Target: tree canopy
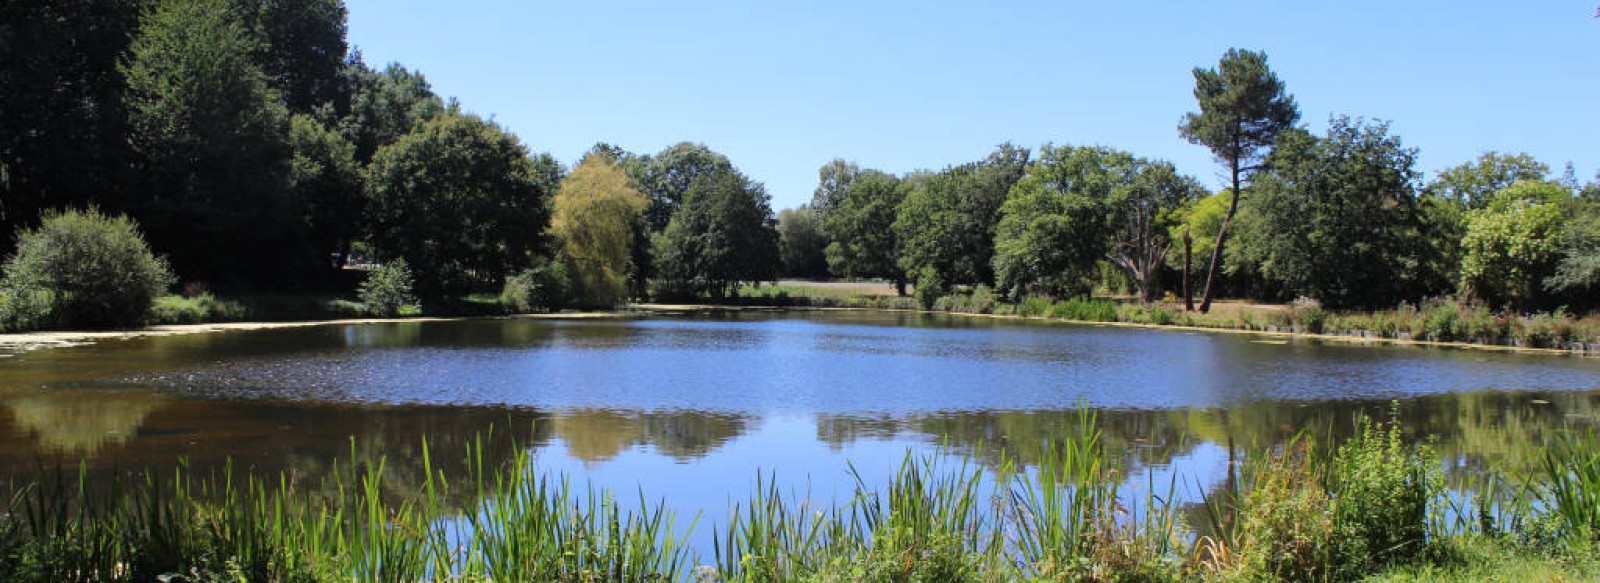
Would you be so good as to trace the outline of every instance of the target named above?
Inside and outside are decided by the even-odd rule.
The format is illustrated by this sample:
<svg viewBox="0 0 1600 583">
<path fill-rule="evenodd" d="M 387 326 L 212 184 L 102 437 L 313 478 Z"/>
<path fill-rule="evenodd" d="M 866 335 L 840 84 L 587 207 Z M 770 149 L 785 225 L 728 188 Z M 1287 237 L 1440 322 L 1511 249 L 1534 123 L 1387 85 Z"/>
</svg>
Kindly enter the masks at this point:
<svg viewBox="0 0 1600 583">
<path fill-rule="evenodd" d="M 1193 73 L 1195 83 L 1194 94 L 1201 111 L 1187 114 L 1179 128 L 1179 134 L 1192 143 L 1206 146 L 1229 172 L 1232 196 L 1227 212 L 1217 232 L 1210 259 L 1200 312 L 1208 312 L 1222 260 L 1229 224 L 1236 215 L 1242 190 L 1256 172 L 1279 134 L 1292 127 L 1299 119 L 1298 107 L 1276 75 L 1268 68 L 1265 54 L 1236 48 L 1228 50 L 1215 69 L 1194 68 Z"/>
<path fill-rule="evenodd" d="M 634 222 L 650 202 L 630 185 L 622 170 L 606 157 L 591 155 L 582 160 L 563 181 L 555 197 L 551 231 L 560 242 L 564 260 L 570 265 L 568 272 L 574 279 L 576 300 L 583 306 L 612 307 L 626 300 L 631 267 L 630 254 L 633 247 Z"/>
<path fill-rule="evenodd" d="M 447 292 L 458 293 L 499 283 L 508 274 L 531 264 L 533 255 L 544 250 L 544 233 L 549 222 L 549 197 L 524 146 L 515 136 L 505 133 L 499 126 L 470 114 L 446 112 L 377 152 L 366 174 L 366 192 L 372 224 L 372 241 L 382 259 L 404 258 L 416 275 L 419 294 L 425 297 Z"/>
</svg>

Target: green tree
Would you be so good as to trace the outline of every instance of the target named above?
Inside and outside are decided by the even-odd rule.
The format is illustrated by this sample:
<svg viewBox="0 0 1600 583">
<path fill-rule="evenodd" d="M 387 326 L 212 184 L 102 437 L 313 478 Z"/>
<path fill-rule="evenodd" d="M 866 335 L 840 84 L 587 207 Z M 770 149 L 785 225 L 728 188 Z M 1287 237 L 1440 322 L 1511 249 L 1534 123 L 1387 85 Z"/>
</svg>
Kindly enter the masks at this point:
<svg viewBox="0 0 1600 583">
<path fill-rule="evenodd" d="M 133 207 L 157 247 L 169 252 L 179 272 L 189 277 L 209 278 L 226 277 L 272 284 L 305 267 L 299 212 L 290 204 L 287 183 L 290 153 L 287 142 L 287 114 L 253 57 L 259 46 L 228 0 L 165 0 L 147 13 L 121 70 L 128 80 L 126 98 L 132 130 L 130 139 L 145 166 L 144 195 Z"/>
<path fill-rule="evenodd" d="M 1175 242 L 1171 234 L 1181 221 L 1183 208 L 1206 195 L 1204 188 L 1191 177 L 1180 175 L 1170 163 L 1163 161 L 1152 162 L 1138 161 L 1131 183 L 1125 186 L 1125 194 L 1119 197 L 1122 208 L 1116 210 L 1122 221 L 1113 232 L 1108 255 L 1111 262 L 1123 271 L 1134 284 L 1144 302 L 1152 301 L 1157 285 L 1156 278 Z"/>
<path fill-rule="evenodd" d="M 994 266 L 998 286 L 1014 296 L 1035 293 L 1063 296 L 1086 295 L 1090 290 L 1089 279 L 1110 249 L 1112 234 L 1121 222 L 1123 205 L 1138 169 L 1139 161 L 1130 154 L 1102 147 L 1045 146 L 1003 205 L 996 236 Z"/>
<path fill-rule="evenodd" d="M 1498 191 L 1485 207 L 1469 211 L 1462 245 L 1461 290 L 1496 305 L 1506 303 L 1523 309 L 1537 304 L 1542 283 L 1552 275 L 1560 258 L 1561 238 L 1565 221 L 1561 202 L 1571 194 L 1557 183 L 1540 181 L 1519 181 Z"/>
<path fill-rule="evenodd" d="M 371 70 L 357 53 L 341 71 L 343 90 L 349 94 L 347 110 L 340 112 L 338 127 L 345 138 L 356 146 L 355 157 L 362 165 L 368 164 L 378 149 L 394 142 L 411 132 L 415 127 L 444 113 L 446 109 L 443 101 L 433 91 L 423 75 L 412 72 L 398 64 L 390 64 L 382 72 Z"/>
<path fill-rule="evenodd" d="M 679 206 L 683 203 L 695 181 L 708 176 L 719 176 L 734 171 L 731 162 L 724 156 L 711 150 L 702 144 L 683 142 L 669 147 L 644 162 L 638 181 L 642 192 L 650 199 L 650 206 L 644 213 L 653 233 L 664 229 Z"/>
<path fill-rule="evenodd" d="M 1549 167 L 1526 153 L 1502 154 L 1495 151 L 1487 151 L 1474 160 L 1464 163 L 1441 172 L 1426 188 L 1432 196 L 1459 201 L 1474 209 L 1486 207 L 1494 198 L 1497 192 L 1521 180 L 1544 180 L 1550 172 Z"/>
<path fill-rule="evenodd" d="M 551 231 L 561 242 L 564 256 L 571 266 L 569 272 L 573 278 L 578 302 L 583 306 L 612 307 L 626 300 L 635 221 L 650 202 L 630 185 L 622 170 L 603 156 L 592 155 L 585 158 L 563 181 L 555 199 Z"/>
<path fill-rule="evenodd" d="M 905 192 L 900 181 L 892 175 L 875 170 L 865 170 L 853 176 L 842 177 L 849 183 L 843 197 L 832 210 L 823 216 L 824 231 L 831 241 L 825 251 L 830 272 L 836 276 L 855 278 L 881 277 L 893 281 L 902 296 L 905 292 L 906 276 L 897 263 L 898 242 L 893 227 L 899 206 Z"/>
<path fill-rule="evenodd" d="M 320 105 L 332 103 L 338 96 L 340 88 L 340 74 L 346 59 L 347 12 L 341 0 L 240 0 L 252 14 L 254 24 L 264 39 L 260 64 L 272 85 L 280 90 L 289 109 L 296 113 L 311 113 Z"/>
<path fill-rule="evenodd" d="M 1001 145 L 985 160 L 948 168 L 921 181 L 911 183 L 898 211 L 894 227 L 900 247 L 899 264 L 905 273 L 920 274 L 925 268 L 934 270 L 942 282 L 957 284 L 992 284 L 995 230 L 999 219 L 999 210 L 1010 190 L 1025 172 L 1030 156 L 1029 150 L 1007 143 Z"/>
<path fill-rule="evenodd" d="M 154 300 L 172 284 L 173 278 L 166 262 L 152 253 L 134 222 L 124 216 L 109 217 L 92 208 L 86 211 L 47 212 L 40 227 L 19 233 L 17 248 L 5 264 L 4 279 L 0 287 L 13 296 L 40 293 L 48 297 L 48 313 L 45 319 L 76 328 L 136 327 L 144 322 Z"/>
<path fill-rule="evenodd" d="M 418 293 L 426 298 L 499 284 L 505 276 L 532 264 L 533 256 L 543 250 L 543 235 L 549 222 L 549 194 L 541 187 L 540 178 L 522 142 L 493 123 L 474 115 L 450 112 L 422 124 L 416 131 L 377 151 L 364 177 L 373 242 L 381 259 L 405 258 L 418 279 Z"/>
<path fill-rule="evenodd" d="M 775 276 L 779 264 L 777 240 L 768 198 L 762 186 L 754 183 L 735 170 L 700 177 L 691 184 L 679 208 L 666 227 L 654 240 L 654 251 L 660 276 L 672 294 L 709 293 L 716 297 L 725 297 L 742 283 L 766 281 Z"/>
<path fill-rule="evenodd" d="M 806 205 L 793 209 L 786 209 L 778 213 L 776 228 L 779 236 L 780 257 L 784 275 L 808 278 L 825 278 L 828 274 L 825 250 L 828 242 L 822 231 L 821 223 L 816 212 Z"/>
<path fill-rule="evenodd" d="M 1553 274 L 1543 281 L 1544 290 L 1566 301 L 1567 305 L 1577 309 L 1592 309 L 1596 303 L 1594 291 L 1600 290 L 1600 210 L 1594 201 L 1582 200 L 1576 203 L 1576 212 L 1570 213 L 1564 234 L 1561 239 L 1560 259 Z"/>
<path fill-rule="evenodd" d="M 336 268 L 343 267 L 349 254 L 352 241 L 359 235 L 365 200 L 362 195 L 361 170 L 354 157 L 355 147 L 339 134 L 311 116 L 296 114 L 290 120 L 289 142 L 292 153 L 289 176 L 289 187 L 296 198 L 295 206 L 304 211 L 310 246 L 322 257 L 333 256 L 330 265 Z"/>
<path fill-rule="evenodd" d="M 1298 108 L 1292 96 L 1285 92 L 1284 85 L 1268 67 L 1265 53 L 1230 48 L 1215 69 L 1194 68 L 1193 74 L 1195 81 L 1194 94 L 1201 112 L 1187 114 L 1179 129 L 1180 134 L 1191 143 L 1205 145 L 1229 171 L 1232 197 L 1226 214 L 1217 233 L 1208 264 L 1206 282 L 1200 307 L 1201 312 L 1208 312 L 1221 266 L 1230 223 L 1237 213 L 1242 190 L 1258 170 L 1280 133 L 1292 127 L 1299 119 Z"/>
<path fill-rule="evenodd" d="M 814 191 L 811 206 L 818 215 L 824 219 L 843 203 L 851 184 L 861 173 L 859 166 L 854 163 L 839 159 L 834 159 L 820 167 L 818 187 Z"/>
<path fill-rule="evenodd" d="M 21 227 L 37 224 L 43 209 L 84 204 L 99 199 L 104 206 L 121 205 L 120 187 L 128 181 L 127 166 L 126 117 L 120 96 L 125 82 L 116 64 L 131 42 L 144 2 L 136 0 L 14 0 L 0 3 L 0 85 L 0 246 L 7 247 Z"/>
<path fill-rule="evenodd" d="M 1258 220 L 1253 244 L 1261 246 L 1261 273 L 1294 295 L 1313 297 L 1334 308 L 1391 306 L 1402 299 L 1420 297 L 1417 277 L 1425 249 L 1416 191 L 1415 148 L 1405 148 L 1385 123 L 1338 117 L 1331 119 L 1327 135 L 1320 139 L 1300 130 L 1284 133 L 1269 164 L 1271 170 L 1259 176 L 1252 187 L 1250 204 Z"/>
</svg>

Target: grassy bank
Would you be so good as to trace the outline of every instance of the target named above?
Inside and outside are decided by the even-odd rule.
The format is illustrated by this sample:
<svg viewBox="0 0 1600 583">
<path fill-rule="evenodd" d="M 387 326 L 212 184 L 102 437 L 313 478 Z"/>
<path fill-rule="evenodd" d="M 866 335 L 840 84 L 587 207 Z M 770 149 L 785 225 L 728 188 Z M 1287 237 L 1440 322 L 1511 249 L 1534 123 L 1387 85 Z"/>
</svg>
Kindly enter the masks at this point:
<svg viewBox="0 0 1600 583">
<path fill-rule="evenodd" d="M 1420 305 L 1403 304 L 1394 309 L 1367 312 L 1326 310 L 1314 301 L 1302 300 L 1283 305 L 1218 302 L 1210 313 L 1187 312 L 1175 301 L 1143 302 L 1100 298 L 1072 298 L 1065 301 L 1033 296 L 1018 302 L 1005 301 L 983 286 L 929 300 L 872 293 L 854 289 L 829 289 L 803 285 L 742 287 L 739 297 L 727 303 L 750 305 L 900 309 L 918 309 L 954 313 L 1007 316 L 1080 322 L 1099 322 L 1244 331 L 1311 334 L 1405 341 L 1450 342 L 1495 346 L 1556 349 L 1583 352 L 1600 352 L 1600 313 L 1580 317 L 1563 311 L 1522 314 L 1495 312 L 1482 305 L 1445 298 L 1430 300 Z"/>
<path fill-rule="evenodd" d="M 460 476 L 437 470 L 431 460 L 447 453 L 421 448 L 426 477 L 415 492 L 396 497 L 381 490 L 385 464 L 335 465 L 323 476 L 173 473 L 96 486 L 62 469 L 0 491 L 0 580 L 13 581 L 1010 581 L 1100 581 L 1587 580 L 1600 575 L 1595 546 L 1600 527 L 1600 441 L 1594 434 L 1570 435 L 1548 452 L 1543 474 L 1513 485 L 1491 477 L 1471 497 L 1445 491 L 1431 449 L 1401 442 L 1398 427 L 1368 422 L 1345 444 L 1322 444 L 1309 437 L 1242 455 L 1243 463 L 1203 501 L 1182 504 L 1176 497 L 1183 476 L 1133 492 L 1123 485 L 1128 468 L 1107 453 L 1090 412 L 1078 430 L 1052 444 L 1043 462 L 1032 468 L 955 466 L 909 455 L 885 485 L 857 474 L 857 494 L 846 502 L 818 508 L 759 474 L 750 498 L 734 503 L 728 524 L 703 524 L 665 510 L 667 504 L 574 485 L 564 477 L 542 474 L 524 448 L 503 464 L 485 459 L 483 438 L 457 452 L 466 462 Z"/>
</svg>

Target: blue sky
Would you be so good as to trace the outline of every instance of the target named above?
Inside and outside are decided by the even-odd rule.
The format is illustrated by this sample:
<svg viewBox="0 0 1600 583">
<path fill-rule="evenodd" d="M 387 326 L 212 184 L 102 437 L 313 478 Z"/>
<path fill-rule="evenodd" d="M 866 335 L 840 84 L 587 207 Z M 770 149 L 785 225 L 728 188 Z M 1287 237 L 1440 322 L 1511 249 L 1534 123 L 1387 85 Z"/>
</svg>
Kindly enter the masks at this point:
<svg viewBox="0 0 1600 583">
<path fill-rule="evenodd" d="M 776 210 L 809 202 L 818 166 L 835 157 L 896 173 L 977 160 L 1005 140 L 1032 147 L 1045 143 L 1100 144 L 1170 161 L 1214 188 L 1223 183 L 1208 151 L 1183 141 L 1174 129 L 1184 113 L 1194 109 L 1191 68 L 1213 65 L 1230 46 L 1262 50 L 1301 106 L 1303 123 L 1321 133 L 1331 113 L 1387 120 L 1406 145 L 1421 149 L 1418 168 L 1429 176 L 1488 150 L 1527 151 L 1559 170 L 1570 160 L 1583 180 L 1591 179 L 1600 165 L 1600 30 L 1595 0 L 1285 2 L 1280 0 L 1099 2 L 664 1 L 542 2 L 519 0 L 348 0 L 350 41 L 374 67 L 395 61 L 426 74 L 436 91 L 514 131 L 535 151 L 549 151 L 568 165 L 598 140 L 652 153 L 679 141 L 699 141 L 726 155 L 749 176 L 766 184 Z"/>
</svg>

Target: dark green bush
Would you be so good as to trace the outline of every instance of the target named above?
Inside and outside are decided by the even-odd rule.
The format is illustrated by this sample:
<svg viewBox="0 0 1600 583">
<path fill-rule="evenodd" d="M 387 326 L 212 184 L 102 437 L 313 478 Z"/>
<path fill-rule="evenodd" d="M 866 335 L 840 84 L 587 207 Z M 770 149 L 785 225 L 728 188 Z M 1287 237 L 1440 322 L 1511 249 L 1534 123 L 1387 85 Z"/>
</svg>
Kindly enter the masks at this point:
<svg viewBox="0 0 1600 583">
<path fill-rule="evenodd" d="M 383 264 L 372 270 L 361 284 L 358 295 L 370 314 L 381 316 L 389 316 L 400 315 L 417 303 L 412 293 L 414 283 L 411 270 L 402 258 Z"/>
<path fill-rule="evenodd" d="M 153 303 L 175 280 L 165 260 L 153 255 L 134 221 L 122 216 L 109 217 L 93 208 L 46 213 L 39 228 L 22 231 L 18 236 L 17 249 L 4 266 L 4 300 L 0 300 L 7 326 L 21 328 L 54 325 L 82 328 L 111 328 L 143 325 Z"/>
</svg>

